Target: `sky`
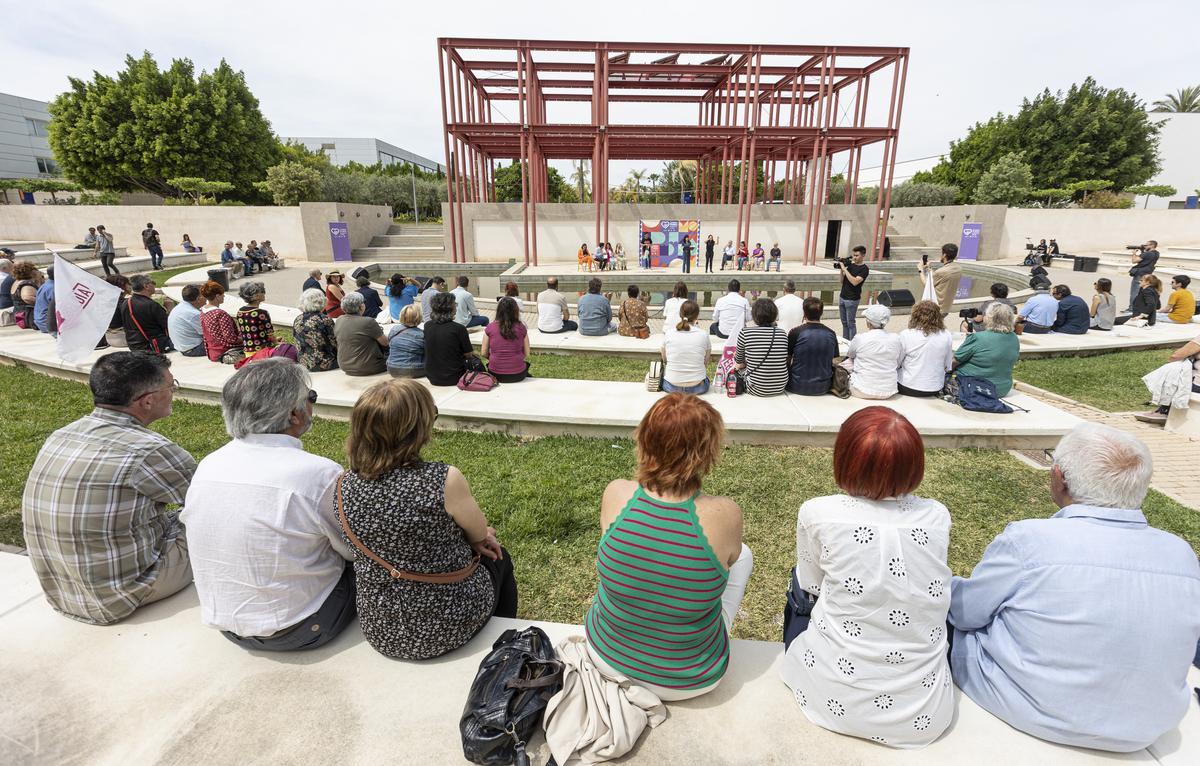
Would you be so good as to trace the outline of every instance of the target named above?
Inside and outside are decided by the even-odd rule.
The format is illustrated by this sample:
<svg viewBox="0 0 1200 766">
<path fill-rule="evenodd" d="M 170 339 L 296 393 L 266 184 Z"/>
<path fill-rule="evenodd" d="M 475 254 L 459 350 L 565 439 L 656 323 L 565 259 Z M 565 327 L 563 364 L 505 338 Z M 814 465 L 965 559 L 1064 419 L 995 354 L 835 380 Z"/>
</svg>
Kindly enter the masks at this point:
<svg viewBox="0 0 1200 766">
<path fill-rule="evenodd" d="M 164 69 L 171 58 L 190 58 L 198 69 L 211 69 L 223 58 L 243 73 L 277 135 L 375 137 L 444 163 L 436 49 L 437 37 L 907 46 L 911 51 L 898 154 L 897 181 L 932 162 L 973 124 L 1000 112 L 1012 112 L 1044 88 L 1064 89 L 1090 75 L 1104 87 L 1129 89 L 1148 103 L 1200 79 L 1195 67 L 1196 3 L 1147 0 L 1138 5 L 1110 0 L 1038 2 L 873 2 L 789 2 L 692 0 L 686 3 L 606 2 L 376 2 L 369 0 L 267 2 L 216 0 L 184 3 L 63 0 L 47 4 L 0 0 L 1 92 L 47 101 L 67 88 L 67 78 L 119 72 L 126 54 L 148 50 Z M 641 163 L 614 163 L 610 176 L 614 183 Z"/>
</svg>

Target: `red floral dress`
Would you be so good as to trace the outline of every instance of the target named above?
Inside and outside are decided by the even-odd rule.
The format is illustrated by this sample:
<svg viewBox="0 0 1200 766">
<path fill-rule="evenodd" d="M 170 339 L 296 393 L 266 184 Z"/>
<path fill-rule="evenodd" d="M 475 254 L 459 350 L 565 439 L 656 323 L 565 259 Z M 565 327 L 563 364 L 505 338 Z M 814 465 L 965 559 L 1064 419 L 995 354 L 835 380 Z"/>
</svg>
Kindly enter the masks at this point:
<svg viewBox="0 0 1200 766">
<path fill-rule="evenodd" d="M 209 359 L 215 362 L 220 362 L 225 354 L 232 349 L 241 349 L 243 345 L 242 336 L 233 318 L 225 310 L 218 308 L 206 308 L 201 314 L 201 326 L 205 345 Z"/>
</svg>

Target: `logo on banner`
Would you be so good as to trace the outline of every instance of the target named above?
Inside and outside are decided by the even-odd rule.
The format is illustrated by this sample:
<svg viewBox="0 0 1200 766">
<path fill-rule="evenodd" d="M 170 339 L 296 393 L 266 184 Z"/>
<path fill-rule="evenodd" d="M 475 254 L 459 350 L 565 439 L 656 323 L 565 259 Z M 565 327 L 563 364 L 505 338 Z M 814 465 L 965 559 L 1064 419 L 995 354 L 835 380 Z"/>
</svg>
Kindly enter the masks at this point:
<svg viewBox="0 0 1200 766">
<path fill-rule="evenodd" d="M 963 239 L 977 239 L 979 235 L 980 231 L 978 228 L 970 228 L 964 227 L 962 234 Z"/>
<path fill-rule="evenodd" d="M 81 309 L 88 306 L 95 294 L 91 289 L 80 283 L 76 283 L 72 288 L 72 293 L 79 304 Z"/>
</svg>

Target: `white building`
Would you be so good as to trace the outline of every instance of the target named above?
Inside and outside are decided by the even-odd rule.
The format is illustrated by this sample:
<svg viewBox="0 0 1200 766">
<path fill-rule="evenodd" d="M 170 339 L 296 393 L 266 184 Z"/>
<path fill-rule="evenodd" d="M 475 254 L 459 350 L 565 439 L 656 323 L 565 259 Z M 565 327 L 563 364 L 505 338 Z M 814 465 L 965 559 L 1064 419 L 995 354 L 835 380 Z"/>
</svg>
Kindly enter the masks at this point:
<svg viewBox="0 0 1200 766">
<path fill-rule="evenodd" d="M 324 137 L 281 137 L 281 141 L 301 144 L 311 151 L 322 151 L 327 155 L 334 166 L 342 166 L 354 162 L 368 166 L 380 163 L 385 166 L 401 163 L 410 163 L 423 170 L 434 172 L 445 172 L 445 167 L 439 163 L 378 139 L 370 138 Z"/>
<path fill-rule="evenodd" d="M 47 129 L 50 119 L 47 103 L 0 92 L 0 178 L 24 178 L 58 176 L 59 172 L 47 141 Z"/>
<path fill-rule="evenodd" d="M 1151 112 L 1150 118 L 1161 125 L 1159 136 L 1159 157 L 1162 168 L 1147 184 L 1174 186 L 1178 193 L 1172 198 L 1149 197 L 1148 204 L 1149 209 L 1164 209 L 1177 206 L 1182 207 L 1187 197 L 1197 195 L 1200 187 L 1200 113 L 1161 113 Z M 1135 208 L 1142 208 L 1147 202 L 1146 197 L 1138 197 L 1135 201 Z"/>
</svg>

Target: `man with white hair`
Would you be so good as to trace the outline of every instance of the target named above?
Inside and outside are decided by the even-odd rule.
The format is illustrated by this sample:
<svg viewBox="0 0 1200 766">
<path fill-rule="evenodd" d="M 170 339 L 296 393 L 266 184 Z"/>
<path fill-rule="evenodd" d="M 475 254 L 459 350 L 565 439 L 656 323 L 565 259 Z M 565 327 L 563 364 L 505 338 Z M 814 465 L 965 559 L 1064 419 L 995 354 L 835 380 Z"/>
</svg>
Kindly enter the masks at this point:
<svg viewBox="0 0 1200 766">
<path fill-rule="evenodd" d="M 315 398 L 307 371 L 289 359 L 273 358 L 246 365 L 225 383 L 222 392 L 222 408 L 226 429 L 233 440 L 205 457 L 196 469 L 181 518 L 187 530 L 203 624 L 220 629 L 228 639 L 248 649 L 286 651 L 317 648 L 337 636 L 356 614 L 351 550 L 343 543 L 340 527 L 333 512 L 334 490 L 342 469 L 335 461 L 306 452 L 299 438 L 310 429 Z"/>
<path fill-rule="evenodd" d="M 1146 747 L 1177 725 L 1191 704 L 1186 675 L 1200 636 L 1200 564 L 1188 542 L 1149 525 L 1140 509 L 1154 469 L 1148 448 L 1133 436 L 1101 424 L 1082 423 L 1059 442 L 1050 474 L 1050 493 L 1060 511 L 1050 518 L 1013 522 L 990 545 L 969 579 L 953 577 L 949 618 L 952 630 L 951 665 L 954 679 L 968 697 L 1017 729 L 1055 743 L 1130 753 Z"/>
</svg>

